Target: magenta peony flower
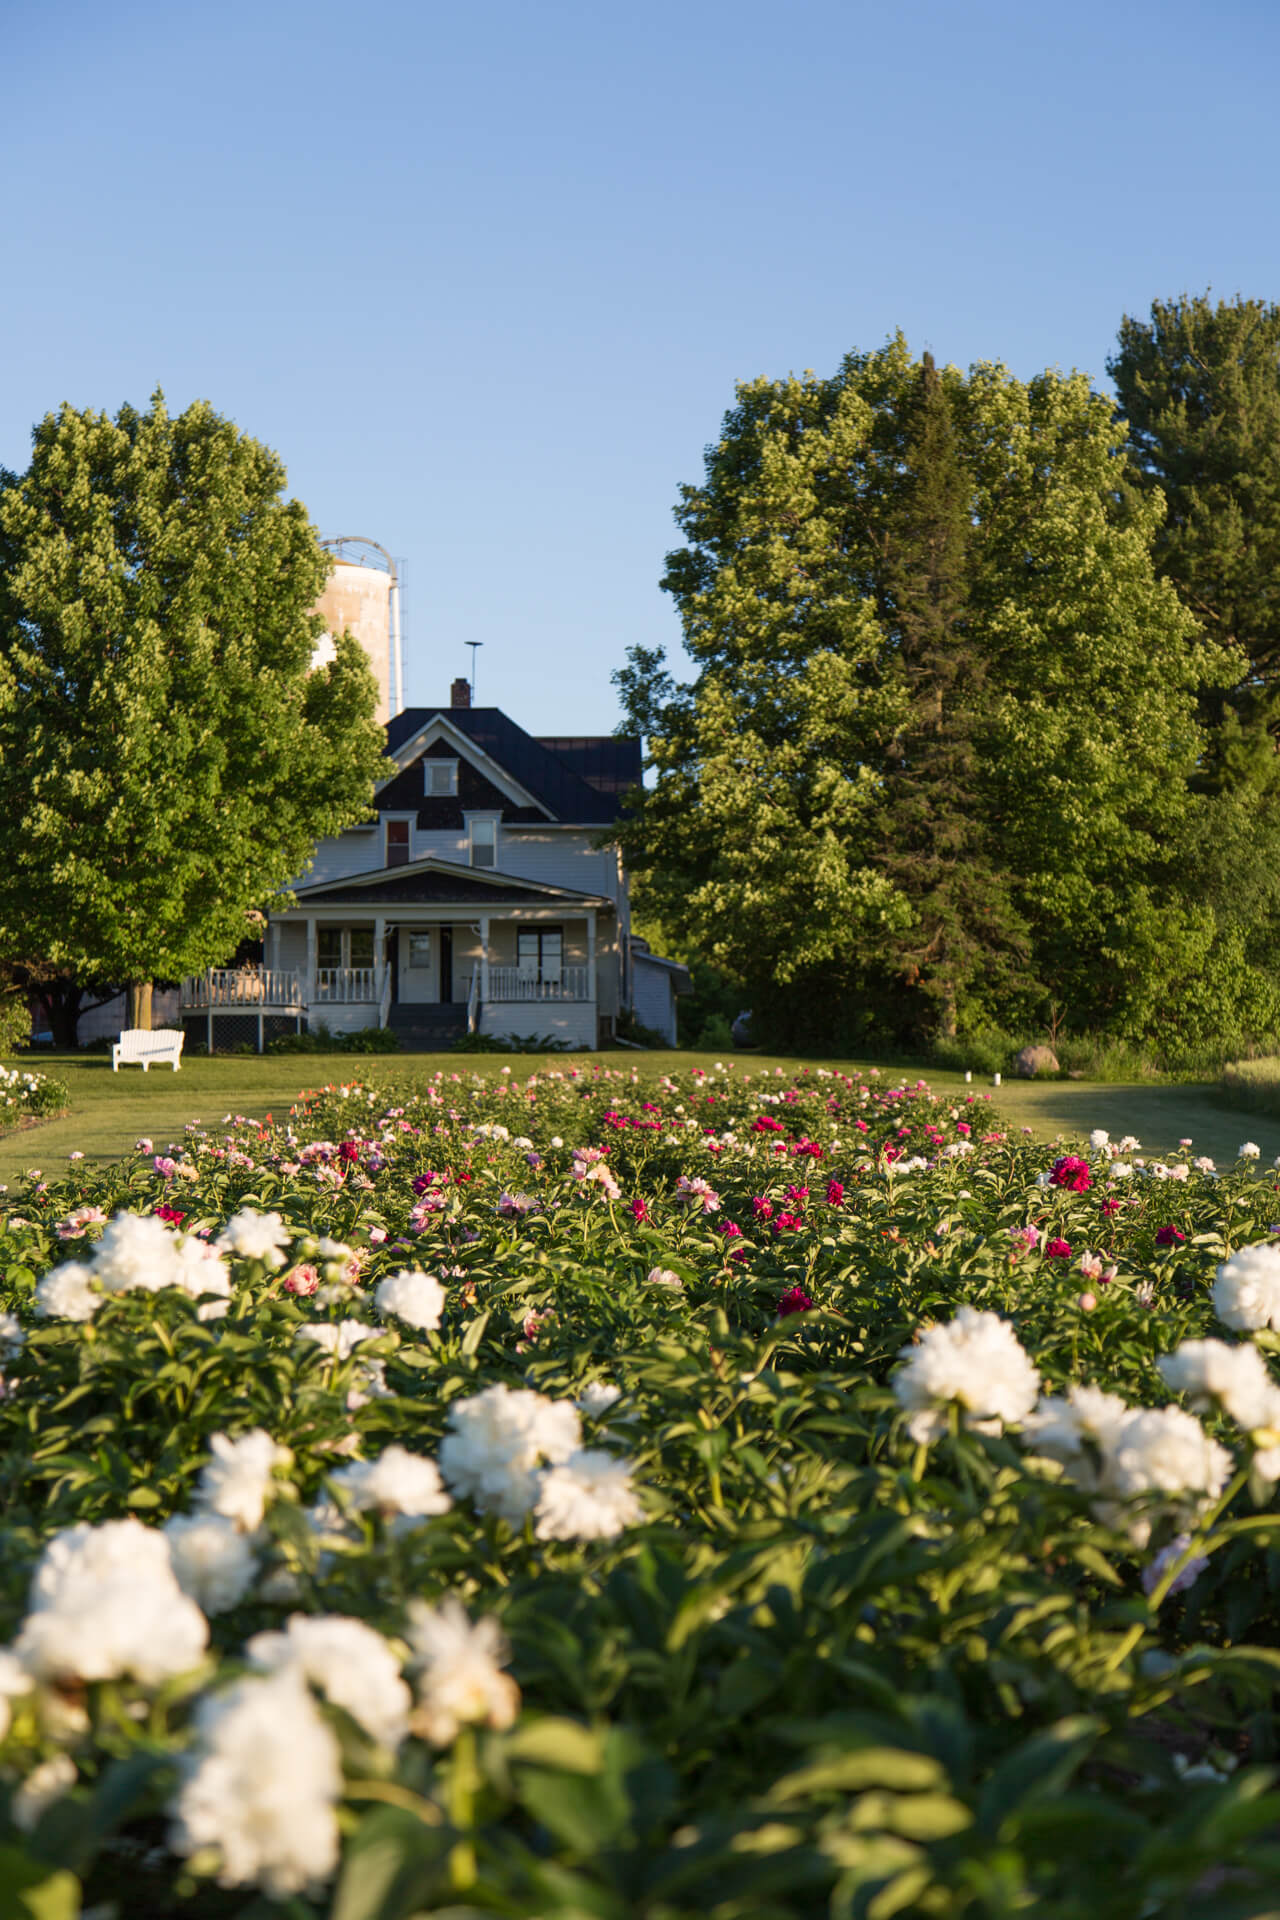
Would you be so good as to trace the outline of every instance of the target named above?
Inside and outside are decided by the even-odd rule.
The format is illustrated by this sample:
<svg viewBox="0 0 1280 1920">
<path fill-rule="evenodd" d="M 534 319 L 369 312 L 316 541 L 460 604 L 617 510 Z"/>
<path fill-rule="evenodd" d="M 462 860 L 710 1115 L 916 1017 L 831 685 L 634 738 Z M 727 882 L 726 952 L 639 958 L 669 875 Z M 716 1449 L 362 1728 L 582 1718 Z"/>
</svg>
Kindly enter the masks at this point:
<svg viewBox="0 0 1280 1920">
<path fill-rule="evenodd" d="M 1171 1225 L 1166 1225 L 1157 1230 L 1154 1237 L 1156 1245 L 1162 1247 L 1173 1247 L 1186 1241 L 1186 1235 Z"/>
<path fill-rule="evenodd" d="M 1043 1251 L 1047 1258 L 1070 1258 L 1072 1250 L 1068 1242 L 1061 1238 L 1056 1237 L 1047 1241 Z"/>
<path fill-rule="evenodd" d="M 1092 1184 L 1088 1162 L 1076 1156 L 1064 1155 L 1056 1160 L 1050 1170 L 1050 1180 L 1053 1185 L 1079 1193 L 1089 1190 Z"/>
<path fill-rule="evenodd" d="M 793 1286 L 781 1298 L 778 1305 L 778 1317 L 785 1317 L 811 1309 L 815 1302 L 798 1286 Z"/>
</svg>

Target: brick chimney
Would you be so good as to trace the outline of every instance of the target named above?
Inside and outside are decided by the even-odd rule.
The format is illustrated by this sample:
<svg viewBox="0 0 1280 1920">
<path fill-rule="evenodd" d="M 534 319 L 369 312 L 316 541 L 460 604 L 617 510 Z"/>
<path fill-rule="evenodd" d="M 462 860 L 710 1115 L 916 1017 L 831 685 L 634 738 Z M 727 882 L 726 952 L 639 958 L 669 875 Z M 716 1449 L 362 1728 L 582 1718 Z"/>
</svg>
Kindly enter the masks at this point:
<svg viewBox="0 0 1280 1920">
<path fill-rule="evenodd" d="M 462 676 L 454 680 L 451 687 L 451 707 L 455 709 L 465 709 L 470 707 L 471 701 L 471 695 L 469 681 Z"/>
</svg>

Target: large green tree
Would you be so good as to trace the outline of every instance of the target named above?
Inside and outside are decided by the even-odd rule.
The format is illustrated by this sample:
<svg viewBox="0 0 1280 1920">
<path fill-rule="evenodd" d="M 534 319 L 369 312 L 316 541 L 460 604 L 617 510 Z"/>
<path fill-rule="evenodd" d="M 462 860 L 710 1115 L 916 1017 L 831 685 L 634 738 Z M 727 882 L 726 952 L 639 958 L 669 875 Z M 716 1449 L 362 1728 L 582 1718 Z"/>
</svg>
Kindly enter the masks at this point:
<svg viewBox="0 0 1280 1920">
<path fill-rule="evenodd" d="M 1211 907 L 1188 933 L 1183 855 L 1199 816 L 1191 782 L 1202 748 L 1196 697 L 1231 672 L 1223 648 L 1192 640 L 1196 625 L 1150 559 L 1162 504 L 1121 490 L 1124 434 L 1084 376 L 1049 373 L 1024 384 L 993 364 L 962 373 L 915 362 L 900 336 L 877 353 L 849 355 L 835 376 L 747 383 L 707 458 L 704 484 L 683 489 L 677 518 L 688 543 L 669 557 L 664 584 L 677 602 L 697 678 L 678 689 L 654 654 L 636 654 L 620 681 L 630 721 L 647 731 L 657 782 L 620 835 L 632 869 L 659 918 L 731 974 L 796 1037 L 814 1037 L 854 1004 L 900 1035 L 1033 1017 L 1054 1000 L 1077 1025 L 1148 1018 L 1132 956 L 1141 949 L 1148 991 L 1152 919 L 1162 919 L 1165 940 L 1154 975 L 1166 1003 L 1216 937 Z"/>
<path fill-rule="evenodd" d="M 310 612 L 330 564 L 301 503 L 283 498 L 285 471 L 276 455 L 201 402 L 172 418 L 158 394 L 144 412 L 126 406 L 115 418 L 66 406 L 37 425 L 28 470 L 0 476 L 0 954 L 126 984 L 173 977 L 227 958 L 247 934 L 246 912 L 269 904 L 305 866 L 316 839 L 367 815 L 382 751 L 373 678 L 358 643 L 344 635 L 330 664 L 310 670 L 321 620 Z M 140 994 L 138 1018 L 149 1019 L 149 996 Z"/>
<path fill-rule="evenodd" d="M 1206 711 L 1217 734 L 1217 758 L 1227 781 L 1261 774 L 1265 785 L 1274 778 L 1275 736 L 1280 730 L 1280 307 L 1249 298 L 1219 302 L 1187 295 L 1153 303 L 1148 320 L 1125 316 L 1109 368 L 1127 426 L 1132 469 L 1142 489 L 1162 495 L 1167 510 L 1155 533 L 1155 562 L 1213 640 L 1231 647 L 1238 658 L 1234 684 L 1217 690 Z"/>
</svg>

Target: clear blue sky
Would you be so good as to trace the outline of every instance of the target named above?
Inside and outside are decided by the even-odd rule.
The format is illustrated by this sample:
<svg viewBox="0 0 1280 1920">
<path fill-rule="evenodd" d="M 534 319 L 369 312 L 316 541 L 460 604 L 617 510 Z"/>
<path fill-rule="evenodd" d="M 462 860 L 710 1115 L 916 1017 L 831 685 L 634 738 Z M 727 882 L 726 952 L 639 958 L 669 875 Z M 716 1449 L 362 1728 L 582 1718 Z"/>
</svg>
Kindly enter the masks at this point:
<svg viewBox="0 0 1280 1920">
<path fill-rule="evenodd" d="M 1022 0 L 656 0 L 624 7 L 605 0 L 368 0 L 358 8 L 325 1 L 8 0 L 0 80 L 8 178 L 0 221 L 7 292 L 0 306 L 0 465 L 25 466 L 33 420 L 64 401 L 113 410 L 162 386 L 175 410 L 201 396 L 282 453 L 295 492 L 325 533 L 368 533 L 407 560 L 407 702 L 440 700 L 479 639 L 479 695 L 535 731 L 610 730 L 618 717 L 610 676 L 631 643 L 679 645 L 679 625 L 658 584 L 679 483 L 694 480 L 739 378 L 833 368 L 846 349 L 874 347 L 897 326 L 943 360 L 1001 359 L 1023 376 L 1051 364 L 1103 373 L 1121 315 L 1183 290 L 1280 298 L 1275 99 L 1280 10 L 1273 0 L 1085 0 L 1069 8 Z"/>
</svg>

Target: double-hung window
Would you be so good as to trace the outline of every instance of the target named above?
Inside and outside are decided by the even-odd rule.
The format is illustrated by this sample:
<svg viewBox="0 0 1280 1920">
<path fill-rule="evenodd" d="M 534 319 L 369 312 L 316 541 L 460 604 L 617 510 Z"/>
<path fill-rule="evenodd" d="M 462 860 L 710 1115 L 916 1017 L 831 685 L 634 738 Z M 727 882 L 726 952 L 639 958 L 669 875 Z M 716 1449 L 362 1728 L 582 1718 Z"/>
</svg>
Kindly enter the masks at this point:
<svg viewBox="0 0 1280 1920">
<path fill-rule="evenodd" d="M 521 978 L 549 984 L 561 984 L 563 969 L 563 934 L 560 928 L 537 929 L 521 928 L 517 932 L 517 970 Z"/>
<path fill-rule="evenodd" d="M 393 819 L 386 820 L 385 833 L 385 866 L 390 867 L 408 864 L 410 860 L 410 821 L 406 819 Z"/>
<path fill-rule="evenodd" d="M 494 815 L 483 816 L 473 815 L 468 817 L 470 852 L 470 864 L 474 867 L 495 868 L 497 864 L 496 854 L 497 844 L 498 816 Z"/>
</svg>

